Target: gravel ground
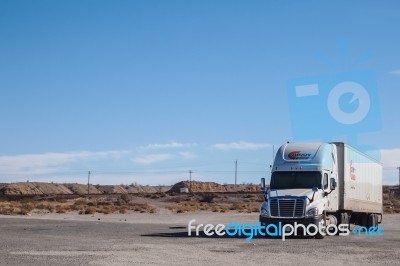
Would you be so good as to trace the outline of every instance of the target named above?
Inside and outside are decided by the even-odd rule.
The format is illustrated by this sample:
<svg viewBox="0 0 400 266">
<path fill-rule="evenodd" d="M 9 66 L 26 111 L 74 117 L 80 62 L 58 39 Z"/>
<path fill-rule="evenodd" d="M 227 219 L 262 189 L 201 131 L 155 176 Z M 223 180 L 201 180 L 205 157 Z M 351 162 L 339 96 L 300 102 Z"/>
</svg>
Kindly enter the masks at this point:
<svg viewBox="0 0 400 266">
<path fill-rule="evenodd" d="M 247 241 L 242 237 L 188 237 L 186 226 L 189 220 L 196 219 L 197 223 L 227 224 L 236 221 L 243 223 L 257 223 L 257 214 L 186 213 L 184 214 L 148 214 L 83 216 L 73 215 L 53 215 L 26 217 L 18 217 L 0 216 L 0 265 L 261 265 L 308 265 L 316 263 L 327 265 L 400 265 L 400 215 L 385 215 L 382 226 L 384 236 L 355 236 L 357 235 L 327 237 L 322 240 L 306 238 L 291 238 L 284 241 L 278 238 L 257 238 Z"/>
</svg>

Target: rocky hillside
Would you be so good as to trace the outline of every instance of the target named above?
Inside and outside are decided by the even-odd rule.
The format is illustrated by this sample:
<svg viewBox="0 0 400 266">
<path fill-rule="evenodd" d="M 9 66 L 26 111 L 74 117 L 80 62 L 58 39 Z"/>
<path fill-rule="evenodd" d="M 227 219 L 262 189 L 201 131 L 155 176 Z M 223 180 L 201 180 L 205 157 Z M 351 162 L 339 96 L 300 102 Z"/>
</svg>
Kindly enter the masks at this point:
<svg viewBox="0 0 400 266">
<path fill-rule="evenodd" d="M 215 193 L 222 192 L 257 192 L 261 191 L 259 185 L 221 185 L 217 183 L 213 182 L 204 182 L 192 181 L 191 183 L 188 181 L 182 181 L 178 183 L 177 183 L 171 188 L 169 192 L 180 193 L 181 189 L 182 188 L 186 188 L 189 190 L 194 193 L 209 192 L 217 192 Z"/>
<path fill-rule="evenodd" d="M 0 194 L 7 195 L 48 195 L 73 194 L 73 192 L 63 185 L 59 184 L 46 183 L 30 182 L 26 182 L 22 183 L 17 183 L 7 184 L 3 186 L 0 190 Z"/>
<path fill-rule="evenodd" d="M 4 184 L 0 185 L 0 195 L 10 196 L 25 195 L 84 195 L 88 193 L 88 189 L 87 185 L 74 183 L 75 184 L 59 184 L 53 183 L 31 182 L 20 182 L 18 183 Z M 89 194 L 122 194 L 155 193 L 166 192 L 172 187 L 168 186 L 123 186 L 101 185 L 89 185 Z"/>
<path fill-rule="evenodd" d="M 88 187 L 87 185 L 74 183 L 75 184 L 63 184 L 74 194 L 80 195 L 87 194 L 88 192 Z M 94 186 L 90 184 L 89 188 L 89 194 L 104 194 Z"/>
</svg>

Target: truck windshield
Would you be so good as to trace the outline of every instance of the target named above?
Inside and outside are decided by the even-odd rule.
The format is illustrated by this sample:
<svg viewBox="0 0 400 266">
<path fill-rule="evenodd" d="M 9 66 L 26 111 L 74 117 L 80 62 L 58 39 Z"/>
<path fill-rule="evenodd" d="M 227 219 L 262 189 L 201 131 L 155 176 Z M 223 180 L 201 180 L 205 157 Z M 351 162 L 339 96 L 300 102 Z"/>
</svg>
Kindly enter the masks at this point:
<svg viewBox="0 0 400 266">
<path fill-rule="evenodd" d="M 321 190 L 321 173 L 316 171 L 299 171 L 291 172 L 275 172 L 272 174 L 270 188 L 273 189 L 285 189 L 306 188 L 310 188 L 317 187 Z"/>
</svg>

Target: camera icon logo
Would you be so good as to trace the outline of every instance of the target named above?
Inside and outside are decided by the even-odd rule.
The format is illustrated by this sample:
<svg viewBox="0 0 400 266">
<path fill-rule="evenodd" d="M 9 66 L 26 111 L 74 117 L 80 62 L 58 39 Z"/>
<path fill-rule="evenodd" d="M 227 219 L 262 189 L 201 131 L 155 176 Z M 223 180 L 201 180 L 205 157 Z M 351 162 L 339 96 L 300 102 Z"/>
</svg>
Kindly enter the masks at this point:
<svg viewBox="0 0 400 266">
<path fill-rule="evenodd" d="M 336 138 L 356 139 L 358 135 L 379 130 L 381 126 L 380 112 L 377 87 L 375 75 L 372 71 L 363 71 L 359 72 L 354 72 L 299 78 L 289 80 L 287 86 L 293 139 L 298 140 L 322 140 L 329 141 Z"/>
<path fill-rule="evenodd" d="M 370 109 L 370 98 L 368 93 L 363 86 L 355 82 L 348 81 L 337 84 L 330 92 L 328 98 L 328 108 L 329 112 L 334 119 L 338 122 L 344 124 L 355 124 L 363 120 L 367 115 Z M 350 99 L 350 104 L 357 100 L 359 101 L 358 108 L 352 112 L 348 113 L 342 110 L 340 106 L 340 99 L 345 93 L 350 93 L 353 95 L 351 101 Z"/>
</svg>

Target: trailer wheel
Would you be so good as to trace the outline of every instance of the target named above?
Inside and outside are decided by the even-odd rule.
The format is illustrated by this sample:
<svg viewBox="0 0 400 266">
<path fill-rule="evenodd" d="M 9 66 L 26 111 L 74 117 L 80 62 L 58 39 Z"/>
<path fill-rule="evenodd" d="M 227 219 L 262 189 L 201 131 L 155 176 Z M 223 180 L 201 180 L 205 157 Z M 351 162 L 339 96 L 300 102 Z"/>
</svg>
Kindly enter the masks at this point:
<svg viewBox="0 0 400 266">
<path fill-rule="evenodd" d="M 342 214 L 341 212 L 340 222 L 341 224 L 345 224 L 349 225 L 350 223 L 349 214 L 347 212 L 343 212 Z"/>
<path fill-rule="evenodd" d="M 378 223 L 378 218 L 376 214 L 369 214 L 368 217 L 368 227 L 376 226 L 374 227 L 376 227 Z"/>
<path fill-rule="evenodd" d="M 367 214 L 362 214 L 360 218 L 360 226 L 368 227 L 369 215 Z"/>
<path fill-rule="evenodd" d="M 339 225 L 342 224 L 347 225 L 349 230 L 350 230 L 350 221 L 349 214 L 346 212 L 342 212 L 344 213 L 340 213 L 340 217 L 338 226 Z M 340 233 L 339 229 L 336 235 L 338 236 Z"/>
</svg>

